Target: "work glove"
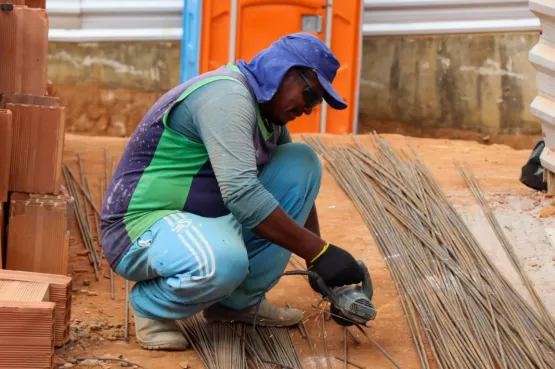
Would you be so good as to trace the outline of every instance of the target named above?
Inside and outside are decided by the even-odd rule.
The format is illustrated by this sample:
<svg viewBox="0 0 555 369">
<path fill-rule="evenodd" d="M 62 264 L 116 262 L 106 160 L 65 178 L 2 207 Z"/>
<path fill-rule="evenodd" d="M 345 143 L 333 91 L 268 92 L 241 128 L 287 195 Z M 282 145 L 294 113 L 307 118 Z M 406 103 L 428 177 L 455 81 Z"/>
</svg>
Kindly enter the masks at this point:
<svg viewBox="0 0 555 369">
<path fill-rule="evenodd" d="M 322 253 L 317 256 L 308 266 L 309 270 L 319 275 L 324 281 L 327 286 L 331 288 L 341 286 L 361 283 L 364 279 L 364 275 L 359 265 L 352 255 L 346 251 L 330 243 Z M 323 294 L 319 289 L 316 282 L 313 277 L 309 276 L 309 282 L 312 288 L 317 292 Z"/>
</svg>

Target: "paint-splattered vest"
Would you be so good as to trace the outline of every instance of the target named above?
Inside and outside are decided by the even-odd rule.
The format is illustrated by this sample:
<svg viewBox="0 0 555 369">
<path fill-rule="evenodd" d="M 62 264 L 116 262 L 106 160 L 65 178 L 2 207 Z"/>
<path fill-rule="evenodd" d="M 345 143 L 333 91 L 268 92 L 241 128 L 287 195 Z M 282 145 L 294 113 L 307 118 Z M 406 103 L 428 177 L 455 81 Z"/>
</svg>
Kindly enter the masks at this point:
<svg viewBox="0 0 555 369">
<path fill-rule="evenodd" d="M 236 66 L 228 65 L 189 80 L 166 93 L 149 110 L 130 139 L 108 189 L 103 203 L 101 221 L 101 242 L 107 259 L 114 268 L 132 244 L 154 223 L 165 216 L 177 212 L 184 211 L 207 217 L 217 217 L 230 214 L 224 203 L 205 146 L 200 143 L 191 140 L 167 127 L 167 120 L 170 110 L 194 91 L 208 83 L 222 79 L 234 80 L 245 85 L 253 93 L 248 81 Z M 256 102 L 257 122 L 253 122 L 256 128 L 253 139 L 256 155 L 257 165 L 262 165 L 268 161 L 276 147 L 281 130 L 279 126 L 267 125 L 260 115 Z M 253 101 L 257 101 L 253 94 Z"/>
</svg>

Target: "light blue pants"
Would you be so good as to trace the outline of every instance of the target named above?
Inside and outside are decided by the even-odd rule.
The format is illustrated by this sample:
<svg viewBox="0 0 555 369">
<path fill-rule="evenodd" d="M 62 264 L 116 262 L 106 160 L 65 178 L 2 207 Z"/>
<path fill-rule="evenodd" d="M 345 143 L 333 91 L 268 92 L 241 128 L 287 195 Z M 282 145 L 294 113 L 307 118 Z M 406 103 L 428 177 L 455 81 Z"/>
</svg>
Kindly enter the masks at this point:
<svg viewBox="0 0 555 369">
<path fill-rule="evenodd" d="M 131 292 L 130 300 L 137 315 L 152 319 L 182 319 L 192 316 L 217 302 L 233 309 L 241 310 L 255 305 L 268 283 L 284 271 L 291 255 L 288 250 L 262 239 L 240 225 L 232 214 L 214 219 L 183 212 L 168 216 L 158 221 L 135 242 L 117 266 L 115 272 L 126 279 L 137 282 Z M 319 158 L 311 147 L 302 143 L 289 143 L 278 147 L 274 153 L 272 160 L 261 169 L 259 176 L 261 182 L 274 196 L 287 213 L 299 224 L 304 225 L 313 206 L 320 187 L 322 168 Z"/>
</svg>

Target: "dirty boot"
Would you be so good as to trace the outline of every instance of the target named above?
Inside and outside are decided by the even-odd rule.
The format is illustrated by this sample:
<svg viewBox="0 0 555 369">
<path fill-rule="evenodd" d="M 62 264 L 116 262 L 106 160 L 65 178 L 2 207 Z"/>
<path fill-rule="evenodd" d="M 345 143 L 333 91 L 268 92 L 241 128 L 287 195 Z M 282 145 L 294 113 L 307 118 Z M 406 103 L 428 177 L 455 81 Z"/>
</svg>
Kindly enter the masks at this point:
<svg viewBox="0 0 555 369">
<path fill-rule="evenodd" d="M 261 303 L 258 312 L 256 324 L 262 326 L 283 327 L 297 325 L 303 318 L 303 311 L 295 309 L 280 308 L 275 305 L 271 304 L 268 300 L 264 299 Z M 234 310 L 219 304 L 215 304 L 204 310 L 204 316 L 207 321 L 212 322 L 240 322 L 253 324 L 256 306 L 240 311 Z"/>
<path fill-rule="evenodd" d="M 135 318 L 136 338 L 139 344 L 144 348 L 150 350 L 157 350 L 180 351 L 188 349 L 189 344 L 175 322 L 172 320 L 154 320 L 142 317 L 135 314 Z"/>
</svg>

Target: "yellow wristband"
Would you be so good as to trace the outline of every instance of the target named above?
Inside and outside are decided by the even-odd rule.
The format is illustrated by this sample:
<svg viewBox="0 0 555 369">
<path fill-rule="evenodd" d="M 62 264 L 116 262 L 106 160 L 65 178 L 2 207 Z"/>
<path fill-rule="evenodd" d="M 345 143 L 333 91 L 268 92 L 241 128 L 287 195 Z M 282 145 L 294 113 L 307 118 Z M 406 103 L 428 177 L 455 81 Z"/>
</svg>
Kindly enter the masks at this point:
<svg viewBox="0 0 555 369">
<path fill-rule="evenodd" d="M 311 260 L 311 264 L 322 255 L 324 254 L 327 249 L 328 249 L 330 245 L 328 241 L 326 244 L 320 252 Z"/>
</svg>

